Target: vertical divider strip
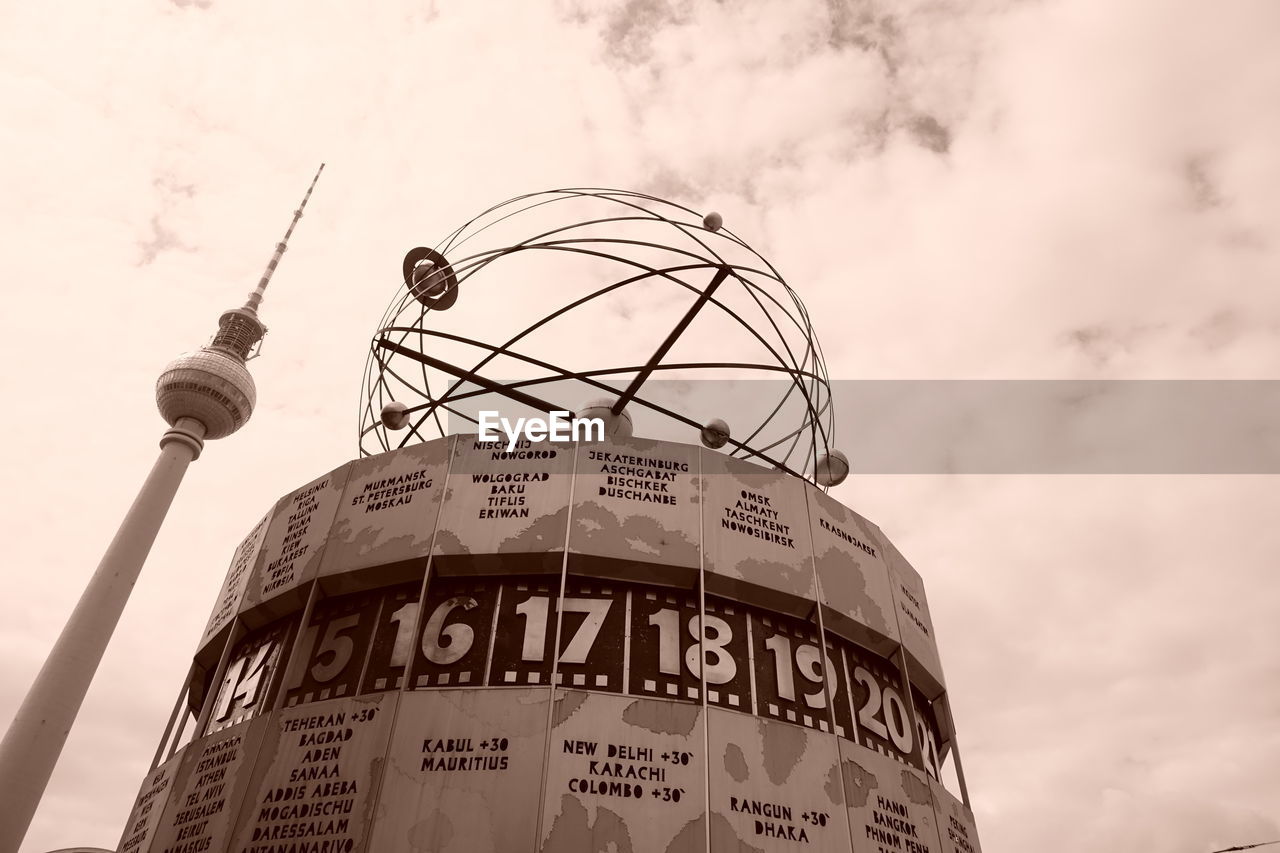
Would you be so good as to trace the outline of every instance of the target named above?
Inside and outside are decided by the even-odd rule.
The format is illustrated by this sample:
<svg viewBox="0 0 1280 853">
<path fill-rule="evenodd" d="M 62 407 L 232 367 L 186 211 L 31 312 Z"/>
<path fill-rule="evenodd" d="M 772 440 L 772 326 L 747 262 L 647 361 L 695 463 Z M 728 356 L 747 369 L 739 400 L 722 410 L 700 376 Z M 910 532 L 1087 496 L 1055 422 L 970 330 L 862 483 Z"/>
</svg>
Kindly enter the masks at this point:
<svg viewBox="0 0 1280 853">
<path fill-rule="evenodd" d="M 831 734 L 836 737 L 836 723 L 834 711 L 834 689 L 827 675 L 835 669 L 827 654 L 827 634 L 823 617 L 823 594 L 816 564 L 816 543 L 813 537 L 813 523 L 811 503 L 809 496 L 809 489 L 806 481 L 804 489 L 810 556 L 810 566 L 813 580 L 814 602 L 818 632 L 820 658 L 822 662 L 823 688 L 826 699 L 826 711 Z"/>
<path fill-rule="evenodd" d="M 368 640 L 360 671 L 357 677 L 352 695 L 357 696 L 361 695 L 370 662 L 372 657 L 373 649 L 377 636 L 377 630 L 381 622 L 383 614 L 386 612 L 387 598 L 385 594 L 379 596 L 377 611 L 374 618 L 373 627 Z"/>
<path fill-rule="evenodd" d="M 222 651 L 207 694 L 204 700 L 192 739 L 206 736 L 209 719 L 216 703 L 222 680 L 225 676 L 232 648 L 248 633 L 238 613 L 233 618 L 231 629 L 228 633 L 226 643 Z"/>
<path fill-rule="evenodd" d="M 624 604 L 623 649 L 623 662 L 621 691 L 623 695 L 630 694 L 630 657 L 631 635 L 632 599 L 632 589 L 628 586 L 625 591 Z"/>
<path fill-rule="evenodd" d="M 208 726 L 208 719 L 217 703 L 217 698 L 234 643 L 239 641 L 250 632 L 243 624 L 238 614 L 235 619 L 235 626 L 229 635 L 227 644 L 210 690 L 206 706 L 202 711 L 203 725 L 197 727 L 196 733 L 203 731 Z M 225 828 L 224 840 L 229 846 L 234 839 L 241 814 L 252 809 L 249 800 L 251 792 L 246 790 L 240 804 L 228 812 L 228 822 Z M 251 745 L 247 739 L 241 745 L 244 750 L 244 762 L 239 771 L 251 779 L 260 757 L 258 752 L 250 753 L 247 748 Z M 268 716 L 276 711 L 274 706 L 237 725 L 245 724 L 246 730 L 258 716 Z M 259 685 L 258 690 L 268 690 L 274 674 L 268 672 L 266 683 Z M 282 674 L 277 699 L 285 693 L 283 674 Z M 308 605 L 314 594 L 314 588 L 308 594 Z M 260 739 L 252 746 L 261 747 L 263 741 Z M 285 634 L 285 642 L 289 642 L 289 633 Z"/>
<path fill-rule="evenodd" d="M 705 448 L 698 448 L 699 521 L 699 563 L 698 580 L 699 602 L 699 635 L 697 639 L 699 664 L 699 690 L 701 698 L 704 777 L 704 818 L 706 849 L 711 850 L 711 811 L 710 804 L 711 760 L 709 730 L 709 713 L 704 669 L 706 655 L 702 645 L 705 638 L 705 579 L 706 521 L 708 492 L 704 461 Z M 748 650 L 750 656 L 750 613 L 746 615 L 748 629 Z M 751 687 L 754 701 L 754 670 L 751 669 Z"/>
<path fill-rule="evenodd" d="M 950 704 L 949 691 L 945 691 L 934 704 L 941 703 L 946 713 L 948 727 L 951 738 L 951 751 L 955 765 L 957 777 L 961 790 L 963 804 L 972 811 L 972 808 L 963 770 L 958 742 L 958 738 Z M 939 777 L 942 770 L 939 766 Z M 938 781 L 942 785 L 940 777 Z"/>
<path fill-rule="evenodd" d="M 188 695 L 190 682 L 195 675 L 195 661 L 189 666 L 187 675 L 184 681 L 149 768 L 148 773 L 154 771 L 159 765 L 166 746 L 179 740 L 181 736 L 181 730 L 185 728 L 186 718 L 183 718 L 183 724 L 179 729 L 178 733 L 174 734 L 174 725 Z"/>
<path fill-rule="evenodd" d="M 169 757 L 171 758 L 176 752 L 183 739 L 188 723 L 192 722 L 189 715 L 183 714 L 179 719 L 179 723 L 176 732 L 170 741 Z M 188 692 L 184 690 L 182 697 L 179 701 L 181 705 L 187 698 Z"/>
<path fill-rule="evenodd" d="M 555 705 L 556 677 L 558 670 L 561 630 L 563 615 L 563 602 L 566 590 L 570 539 L 572 529 L 579 445 L 576 439 L 572 443 L 572 462 L 570 470 L 570 485 L 566 508 L 566 522 L 558 598 L 555 603 L 556 613 L 556 625 L 551 653 L 551 668 L 549 672 L 547 724 L 544 739 L 544 747 L 535 834 L 532 850 L 541 846 L 544 812 L 546 807 L 547 781 Z"/>
<path fill-rule="evenodd" d="M 823 614 L 824 596 L 817 567 L 817 543 L 813 536 L 814 520 L 814 508 L 809 486 L 806 480 L 804 491 L 813 585 L 818 627 L 820 658 L 822 662 L 823 682 L 831 738 L 835 747 L 837 776 L 839 780 L 841 795 L 840 807 L 844 813 L 840 817 L 845 825 L 850 844 L 850 850 L 854 849 L 853 826 L 849 819 L 848 808 L 849 796 L 845 786 L 843 766 L 844 759 L 840 752 L 835 711 L 835 689 L 827 675 L 835 671 L 834 663 L 828 659 L 827 636 Z M 851 698 L 852 686 L 847 677 L 847 663 L 841 649 L 840 665 L 845 674 L 846 692 Z M 856 732 L 856 719 L 853 724 Z"/>
<path fill-rule="evenodd" d="M 903 703 L 907 716 L 907 723 L 913 746 L 913 752 L 921 729 L 915 715 L 915 703 L 908 670 L 908 662 L 906 658 L 905 646 L 900 646 L 897 654 L 902 675 L 904 696 Z M 926 762 L 924 752 L 924 745 L 922 741 L 919 745 L 923 766 Z M 892 723 L 888 718 L 891 711 L 886 702 L 884 710 L 886 717 L 886 723 Z M 929 776 L 926 769 L 925 774 Z"/>
<path fill-rule="evenodd" d="M 501 612 L 503 586 L 499 583 L 495 598 L 494 611 L 491 621 L 489 647 L 486 653 L 485 662 L 481 683 L 481 687 L 487 687 L 491 670 L 492 657 L 495 643 L 500 610 Z"/>
<path fill-rule="evenodd" d="M 318 578 L 311 580 L 311 586 L 294 635 L 294 641 L 285 662 L 284 669 L 279 682 L 279 687 L 269 712 L 273 713 L 279 711 L 283 706 L 286 696 L 303 663 L 300 659 L 300 655 L 310 653 L 309 649 L 304 652 L 300 647 L 305 636 L 318 597 L 320 584 Z"/>
<path fill-rule="evenodd" d="M 908 660 L 902 628 L 902 621 L 899 617 L 900 608 L 896 604 L 894 586 L 901 583 L 895 576 L 891 565 L 886 561 L 891 587 L 890 591 L 891 597 L 890 601 L 894 604 L 895 625 L 898 629 L 899 645 L 897 656 L 901 670 L 905 695 L 904 700 L 908 715 L 913 741 L 918 735 L 918 728 L 915 721 L 914 704 L 910 683 Z M 952 747 L 958 771 L 959 765 L 959 755 L 956 743 L 953 721 L 948 716 L 948 721 L 952 737 Z M 941 836 L 942 830 L 939 820 L 940 815 L 936 798 L 932 798 L 936 832 Z M 968 801 L 963 782 L 961 782 L 962 791 L 965 795 L 966 806 Z M 940 766 L 938 784 L 941 786 Z M 885 708 L 886 722 L 889 711 Z M 882 533 L 887 540 L 887 535 Z"/>
<path fill-rule="evenodd" d="M 403 678 L 397 692 L 397 699 L 391 711 L 391 721 L 388 725 L 388 735 L 381 761 L 385 776 L 398 721 L 403 694 L 408 691 L 418 648 L 420 644 L 419 634 L 423 624 L 426 594 L 433 567 L 434 551 L 442 512 L 446 502 L 449 486 L 449 479 L 460 435 L 454 434 L 448 445 L 444 480 L 428 552 L 428 557 L 419 591 L 418 609 L 411 635 L 412 641 Z M 366 806 L 368 814 L 376 816 L 384 779 L 378 778 Z M 358 849 L 365 852 L 369 849 L 372 833 L 367 831 Z M 370 647 L 376 640 L 377 624 L 370 641 Z"/>
<path fill-rule="evenodd" d="M 840 649 L 840 657 L 847 687 L 847 701 L 850 709 L 852 730 L 848 739 L 852 742 L 860 745 L 858 712 L 859 710 L 853 700 L 853 682 L 848 664 L 847 650 Z"/>
</svg>

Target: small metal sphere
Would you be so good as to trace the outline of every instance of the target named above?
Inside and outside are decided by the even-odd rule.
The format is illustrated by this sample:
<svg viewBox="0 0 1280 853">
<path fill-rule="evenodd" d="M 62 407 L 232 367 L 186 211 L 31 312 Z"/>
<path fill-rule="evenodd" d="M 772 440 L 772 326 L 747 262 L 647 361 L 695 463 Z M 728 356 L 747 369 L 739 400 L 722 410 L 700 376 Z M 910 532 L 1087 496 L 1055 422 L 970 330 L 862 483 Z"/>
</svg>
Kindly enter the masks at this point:
<svg viewBox="0 0 1280 853">
<path fill-rule="evenodd" d="M 847 477 L 850 471 L 850 466 L 847 456 L 839 450 L 833 450 L 819 458 L 815 469 L 815 481 L 822 486 L 836 486 L 843 482 Z"/>
<path fill-rule="evenodd" d="M 406 254 L 402 263 L 403 278 L 412 296 L 427 309 L 440 311 L 449 309 L 458 299 L 458 282 L 456 274 L 446 258 L 435 250 L 424 247 L 417 247 Z"/>
<path fill-rule="evenodd" d="M 383 406 L 380 415 L 381 423 L 387 428 L 393 430 L 403 429 L 408 424 L 408 408 L 404 403 L 397 401 L 392 401 Z"/>
<path fill-rule="evenodd" d="M 439 267 L 432 260 L 426 260 L 414 268 L 412 276 L 413 284 L 413 292 L 434 299 L 444 294 L 448 287 L 445 270 Z"/>
<path fill-rule="evenodd" d="M 220 351 L 207 348 L 181 356 L 166 367 L 157 381 L 156 390 L 157 405 L 163 417 L 172 427 L 182 418 L 193 418 L 205 426 L 205 440 L 220 439 L 236 431 L 249 420 L 256 402 L 256 389 L 253 379 L 241 361 Z"/>
<path fill-rule="evenodd" d="M 573 413 L 573 420 L 583 420 L 598 419 L 603 421 L 605 438 L 625 438 L 633 435 L 633 422 L 629 411 L 625 408 L 617 415 L 612 414 L 612 407 L 617 400 L 607 398 L 591 400 Z M 593 430 L 590 434 L 595 435 Z"/>
<path fill-rule="evenodd" d="M 709 213 L 704 217 L 703 224 L 709 230 L 714 232 L 719 230 L 723 225 L 723 217 L 718 213 L 713 211 Z"/>
<path fill-rule="evenodd" d="M 725 446 L 730 436 L 730 429 L 726 422 L 718 417 L 707 422 L 701 430 L 700 437 L 702 444 L 711 449 L 718 449 Z"/>
</svg>

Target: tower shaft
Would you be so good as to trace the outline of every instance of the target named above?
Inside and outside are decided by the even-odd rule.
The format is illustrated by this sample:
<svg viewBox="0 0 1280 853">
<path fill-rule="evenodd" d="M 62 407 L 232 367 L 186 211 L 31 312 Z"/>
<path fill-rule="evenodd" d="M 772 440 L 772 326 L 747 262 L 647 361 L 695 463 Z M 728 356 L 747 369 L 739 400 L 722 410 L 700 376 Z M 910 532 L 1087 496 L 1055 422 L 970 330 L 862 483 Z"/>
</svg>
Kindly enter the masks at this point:
<svg viewBox="0 0 1280 853">
<path fill-rule="evenodd" d="M 161 452 L 23 702 L 0 745 L 0 845 L 0 851 L 16 851 L 24 837 L 111 636 L 189 464 L 200 454 L 204 429 L 199 422 L 187 418 L 165 434 L 161 441 Z"/>
</svg>

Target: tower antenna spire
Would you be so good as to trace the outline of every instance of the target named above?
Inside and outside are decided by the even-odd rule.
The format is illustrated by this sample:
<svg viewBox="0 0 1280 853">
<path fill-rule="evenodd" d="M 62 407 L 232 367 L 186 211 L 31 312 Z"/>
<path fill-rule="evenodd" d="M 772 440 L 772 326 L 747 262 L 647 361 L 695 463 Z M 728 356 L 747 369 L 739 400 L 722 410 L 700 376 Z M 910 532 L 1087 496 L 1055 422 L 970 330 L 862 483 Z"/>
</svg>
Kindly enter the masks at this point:
<svg viewBox="0 0 1280 853">
<path fill-rule="evenodd" d="M 272 276 L 287 247 L 287 243 L 300 219 L 324 167 L 323 162 L 317 171 L 281 241 L 277 243 L 273 254 L 257 286 L 250 294 L 242 307 L 226 311 L 219 319 L 219 330 L 214 336 L 209 348 L 237 358 L 242 363 L 255 356 L 254 350 L 268 330 L 258 317 L 257 310 Z"/>
<path fill-rule="evenodd" d="M 267 286 L 283 254 L 286 250 L 288 241 L 301 217 L 311 195 L 325 166 L 322 162 L 304 196 L 288 228 L 280 242 L 276 246 L 274 253 L 264 272 L 260 281 L 245 303 L 244 308 L 255 312 L 260 304 Z"/>
</svg>

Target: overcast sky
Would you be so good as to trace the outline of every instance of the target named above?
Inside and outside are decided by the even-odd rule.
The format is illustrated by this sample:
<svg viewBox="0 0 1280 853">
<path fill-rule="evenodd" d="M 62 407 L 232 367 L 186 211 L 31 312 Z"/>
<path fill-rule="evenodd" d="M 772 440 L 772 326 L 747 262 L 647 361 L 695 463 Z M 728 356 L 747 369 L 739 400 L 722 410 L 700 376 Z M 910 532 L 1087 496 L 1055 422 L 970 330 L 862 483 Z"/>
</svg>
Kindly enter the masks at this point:
<svg viewBox="0 0 1280 853">
<path fill-rule="evenodd" d="M 243 432 L 211 445 L 189 472 L 74 729 L 22 853 L 76 844 L 115 846 L 236 544 L 277 497 L 355 455 L 357 405 L 367 343 L 396 287 L 401 257 L 511 195 L 563 186 L 614 186 L 656 193 L 699 210 L 712 210 L 778 267 L 809 305 L 834 379 L 1280 378 L 1280 3 L 1154 0 L 661 2 L 360 3 L 209 0 L 71 4 L 0 3 L 0 196 L 5 482 L 5 619 L 0 625 L 0 722 L 9 720 L 152 462 L 164 425 L 154 409 L 153 381 L 168 360 L 207 341 L 219 313 L 251 290 L 319 161 L 329 164 L 262 308 L 271 332 L 253 370 L 261 404 Z M 917 476 L 856 477 L 834 493 L 891 535 L 926 580 L 984 851 L 1201 851 L 1280 838 L 1280 534 L 1276 476 Z"/>
</svg>

